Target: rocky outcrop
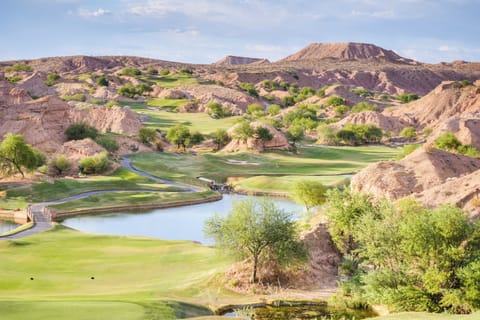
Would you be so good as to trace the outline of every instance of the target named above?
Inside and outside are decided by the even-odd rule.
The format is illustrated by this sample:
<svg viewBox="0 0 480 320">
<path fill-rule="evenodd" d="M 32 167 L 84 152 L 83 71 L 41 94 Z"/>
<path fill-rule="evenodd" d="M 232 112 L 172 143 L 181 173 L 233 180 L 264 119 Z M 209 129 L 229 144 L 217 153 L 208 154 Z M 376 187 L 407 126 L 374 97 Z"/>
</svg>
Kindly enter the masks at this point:
<svg viewBox="0 0 480 320">
<path fill-rule="evenodd" d="M 351 124 L 358 125 L 363 124 L 374 125 L 381 128 L 385 132 L 392 132 L 397 135 L 403 128 L 410 125 L 407 119 L 399 119 L 401 118 L 387 116 L 375 111 L 365 111 L 363 112 L 350 114 L 343 119 L 330 126 L 338 130 L 343 128 L 347 124 Z"/>
<path fill-rule="evenodd" d="M 377 197 L 385 196 L 391 199 L 398 199 L 415 193 L 419 193 L 444 183 L 449 179 L 463 176 L 480 169 L 480 159 L 476 159 L 461 155 L 434 149 L 430 151 L 420 148 L 405 158 L 399 161 L 384 161 L 370 165 L 354 176 L 351 181 L 351 186 L 353 190 L 360 192 L 372 194 Z"/>
<path fill-rule="evenodd" d="M 268 124 L 260 122 L 251 122 L 251 127 L 255 129 L 259 127 L 263 127 L 267 128 L 270 132 L 272 136 L 272 140 L 264 141 L 255 137 L 248 138 L 247 140 L 238 139 L 234 138 L 234 133 L 239 124 L 235 125 L 227 131 L 228 135 L 233 139 L 221 150 L 228 152 L 233 152 L 251 150 L 260 152 L 266 150 L 272 149 L 283 150 L 289 150 L 291 147 L 285 135 L 281 132 L 276 129 L 272 126 Z"/>
<path fill-rule="evenodd" d="M 92 156 L 99 153 L 106 152 L 106 150 L 90 138 L 88 138 L 81 140 L 74 140 L 65 142 L 57 151 L 56 153 L 60 155 L 60 154 L 65 155 L 65 157 L 72 161 L 76 164 L 81 160 L 86 157 Z"/>
<path fill-rule="evenodd" d="M 267 59 L 259 58 L 242 57 L 238 56 L 234 56 L 228 55 L 218 61 L 214 63 L 214 65 L 221 66 L 243 65 L 253 64 L 268 63 L 270 62 Z"/>
<path fill-rule="evenodd" d="M 101 132 L 111 132 L 129 135 L 137 135 L 142 125 L 138 117 L 130 108 L 115 106 L 110 108 L 100 107 L 85 108 L 83 109 L 77 108 L 70 110 L 70 121 L 73 123 L 80 122 L 84 122 L 96 128 Z"/>
<path fill-rule="evenodd" d="M 34 73 L 18 82 L 17 87 L 23 89 L 29 93 L 38 97 L 55 94 L 55 89 L 46 85 L 45 81 L 47 78 L 46 74 L 39 72 L 34 72 Z"/>
<path fill-rule="evenodd" d="M 439 124 L 434 131 L 430 134 L 428 138 L 427 143 L 431 145 L 441 135 L 446 132 L 450 132 L 454 133 L 461 143 L 465 145 L 472 145 L 480 150 L 480 110 L 479 112 L 473 113 L 466 112 L 449 118 L 445 121 Z"/>
<path fill-rule="evenodd" d="M 298 52 L 287 57 L 280 61 L 318 60 L 330 58 L 344 60 L 374 59 L 382 59 L 386 61 L 398 63 L 414 63 L 414 61 L 400 56 L 391 50 L 387 50 L 372 44 L 356 43 L 346 42 L 348 43 L 312 43 Z"/>
</svg>

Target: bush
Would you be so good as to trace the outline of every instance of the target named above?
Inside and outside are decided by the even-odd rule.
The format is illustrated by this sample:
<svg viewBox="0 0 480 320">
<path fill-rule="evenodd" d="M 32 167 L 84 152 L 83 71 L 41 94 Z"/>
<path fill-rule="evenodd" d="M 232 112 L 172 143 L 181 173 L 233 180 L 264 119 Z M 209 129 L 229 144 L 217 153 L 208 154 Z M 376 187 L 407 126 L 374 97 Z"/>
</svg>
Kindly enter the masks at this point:
<svg viewBox="0 0 480 320">
<path fill-rule="evenodd" d="M 284 107 L 288 107 L 294 105 L 295 103 L 295 98 L 292 96 L 286 96 L 282 98 L 282 103 Z"/>
<path fill-rule="evenodd" d="M 95 140 L 98 135 L 98 133 L 97 129 L 85 123 L 81 122 L 79 123 L 75 123 L 69 126 L 65 132 L 66 136 L 67 136 L 67 140 L 79 140 L 87 138 L 92 138 L 90 139 Z"/>
<path fill-rule="evenodd" d="M 381 139 L 383 135 L 382 131 L 379 127 L 372 125 L 359 125 L 347 124 L 343 129 L 338 131 L 336 134 L 337 139 L 342 142 L 349 145 L 360 145 L 368 143 L 378 143 Z"/>
<path fill-rule="evenodd" d="M 214 132 L 213 136 L 213 140 L 216 145 L 217 145 L 217 149 L 219 149 L 230 141 L 230 137 L 228 135 L 227 131 L 223 129 L 218 129 Z"/>
<path fill-rule="evenodd" d="M 61 99 L 68 102 L 69 101 L 85 102 L 87 99 L 86 95 L 82 93 L 78 93 L 80 94 L 68 95 L 61 96 Z"/>
<path fill-rule="evenodd" d="M 359 113 L 365 111 L 377 111 L 379 107 L 371 105 L 366 102 L 360 102 L 358 103 L 352 107 L 351 112 L 354 113 Z"/>
<path fill-rule="evenodd" d="M 421 146 L 420 144 L 409 144 L 402 147 L 402 151 L 401 152 L 397 157 L 398 160 L 402 159 L 407 156 L 413 152 Z"/>
<path fill-rule="evenodd" d="M 409 93 L 404 93 L 406 94 L 401 94 L 396 97 L 399 100 L 403 103 L 408 103 L 412 101 L 416 100 L 420 98 L 417 94 Z"/>
<path fill-rule="evenodd" d="M 144 127 L 139 130 L 139 137 L 142 143 L 149 145 L 156 139 L 156 131 L 153 129 Z"/>
<path fill-rule="evenodd" d="M 99 136 L 95 141 L 100 145 L 110 152 L 114 152 L 118 150 L 119 148 L 119 146 L 117 142 L 113 139 L 107 136 Z"/>
<path fill-rule="evenodd" d="M 462 145 L 460 141 L 457 138 L 454 133 L 450 132 L 445 132 L 445 133 L 439 136 L 434 142 L 434 144 L 436 148 L 448 151 L 457 151 L 460 146 Z"/>
<path fill-rule="evenodd" d="M 52 175 L 56 176 L 68 173 L 71 169 L 72 167 L 72 163 L 63 155 L 59 155 L 49 161 L 48 163 L 47 172 L 50 175 Z"/>
<path fill-rule="evenodd" d="M 345 105 L 338 105 L 340 106 L 335 106 L 334 109 L 335 113 L 337 117 L 341 117 L 346 113 L 348 112 L 349 108 Z"/>
<path fill-rule="evenodd" d="M 21 76 L 15 75 L 14 76 L 8 77 L 6 77 L 6 80 L 11 83 L 14 84 L 22 80 L 23 78 Z"/>
<path fill-rule="evenodd" d="M 413 127 L 404 127 L 399 134 L 402 137 L 404 137 L 408 139 L 415 139 L 417 136 L 416 129 Z"/>
<path fill-rule="evenodd" d="M 191 69 L 184 67 L 182 68 L 181 68 L 179 72 L 182 74 L 187 75 L 192 75 L 193 73 L 193 71 Z"/>
<path fill-rule="evenodd" d="M 268 128 L 261 126 L 260 126 L 256 128 L 254 134 L 255 138 L 260 139 L 264 141 L 268 141 L 273 139 L 273 136 Z"/>
<path fill-rule="evenodd" d="M 270 116 L 274 116 L 279 114 L 281 109 L 281 107 L 279 105 L 273 104 L 267 108 L 267 112 Z"/>
<path fill-rule="evenodd" d="M 8 72 L 20 72 L 18 71 L 32 72 L 33 70 L 33 69 L 30 65 L 22 63 L 17 63 L 19 64 L 14 64 L 13 66 L 5 68 L 5 71 Z"/>
<path fill-rule="evenodd" d="M 128 83 L 123 86 L 120 87 L 118 92 L 119 94 L 119 95 L 131 98 L 135 98 L 136 97 L 138 93 L 133 85 L 129 83 Z"/>
<path fill-rule="evenodd" d="M 259 98 L 259 95 L 257 91 L 252 83 L 248 83 L 244 82 L 239 84 L 240 88 L 246 92 L 253 97 Z"/>
<path fill-rule="evenodd" d="M 158 73 L 158 70 L 152 67 L 149 67 L 147 70 L 147 74 L 150 75 L 158 75 L 159 71 Z"/>
<path fill-rule="evenodd" d="M 107 102 L 103 105 L 106 107 L 110 107 L 108 108 L 118 105 L 116 101 L 113 101 L 111 100 Z"/>
<path fill-rule="evenodd" d="M 97 78 L 96 83 L 97 86 L 108 86 L 108 81 L 106 77 L 104 76 L 106 75 L 101 75 L 101 76 Z"/>
<path fill-rule="evenodd" d="M 232 115 L 230 110 L 227 108 L 223 107 L 223 105 L 218 102 L 214 101 L 210 101 L 212 102 L 207 103 L 206 108 L 208 111 L 209 115 L 215 118 L 222 118 L 227 117 Z"/>
<path fill-rule="evenodd" d="M 201 144 L 205 139 L 204 135 L 197 131 L 198 132 L 195 132 L 191 133 L 187 141 L 186 142 L 187 145 L 191 146 Z"/>
<path fill-rule="evenodd" d="M 144 93 L 153 91 L 152 87 L 149 85 L 145 83 L 139 83 L 135 89 L 138 94 L 144 94 Z"/>
<path fill-rule="evenodd" d="M 91 157 L 86 157 L 80 161 L 79 166 L 80 171 L 85 174 L 99 174 L 104 172 L 109 169 L 109 165 L 108 154 L 104 152 L 93 156 Z"/>
<path fill-rule="evenodd" d="M 323 86 L 316 91 L 316 95 L 321 98 L 324 98 L 326 94 L 326 89 L 329 87 L 325 85 L 326 86 Z"/>
<path fill-rule="evenodd" d="M 352 92 L 357 95 L 361 97 L 365 98 L 373 96 L 373 94 L 372 92 L 361 87 L 353 89 L 352 88 Z"/>
<path fill-rule="evenodd" d="M 473 158 L 477 158 L 480 157 L 480 152 L 475 146 L 469 145 L 463 145 L 458 148 L 458 152 L 462 154 Z"/>
<path fill-rule="evenodd" d="M 317 132 L 317 137 L 318 141 L 317 142 L 321 144 L 332 145 L 336 144 L 336 134 L 335 130 L 326 124 L 324 123 L 320 123 L 322 124 L 319 124 L 316 130 Z"/>
<path fill-rule="evenodd" d="M 44 83 L 48 86 L 53 86 L 60 77 L 57 73 L 50 73 L 49 75 L 48 73 L 47 79 Z"/>
<path fill-rule="evenodd" d="M 257 117 L 264 116 L 265 114 L 263 106 L 257 103 L 256 103 L 249 105 L 246 110 L 246 113 L 255 117 Z"/>
<path fill-rule="evenodd" d="M 344 99 L 341 97 L 337 96 L 333 96 L 328 99 L 327 100 L 325 103 L 327 106 L 335 106 L 344 105 L 346 103 Z"/>
<path fill-rule="evenodd" d="M 160 71 L 160 75 L 162 76 L 166 76 L 170 74 L 170 71 L 167 69 L 163 69 Z"/>
<path fill-rule="evenodd" d="M 131 68 L 127 67 L 123 69 L 119 75 L 123 75 L 135 77 L 141 75 L 141 71 L 140 70 L 136 68 Z"/>
</svg>

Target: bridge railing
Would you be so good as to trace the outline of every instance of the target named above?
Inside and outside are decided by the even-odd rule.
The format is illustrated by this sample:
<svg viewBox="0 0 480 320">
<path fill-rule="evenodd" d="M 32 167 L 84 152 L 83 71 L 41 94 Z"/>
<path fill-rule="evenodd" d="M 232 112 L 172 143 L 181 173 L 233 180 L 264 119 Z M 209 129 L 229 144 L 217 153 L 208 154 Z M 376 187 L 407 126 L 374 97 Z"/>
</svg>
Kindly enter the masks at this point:
<svg viewBox="0 0 480 320">
<path fill-rule="evenodd" d="M 27 222 L 35 221 L 34 220 L 34 215 L 32 209 L 33 208 L 29 205 L 26 210 L 27 214 Z"/>
<path fill-rule="evenodd" d="M 54 220 L 56 216 L 55 211 L 50 208 L 47 206 L 43 208 L 42 213 L 49 221 L 54 221 Z"/>
</svg>

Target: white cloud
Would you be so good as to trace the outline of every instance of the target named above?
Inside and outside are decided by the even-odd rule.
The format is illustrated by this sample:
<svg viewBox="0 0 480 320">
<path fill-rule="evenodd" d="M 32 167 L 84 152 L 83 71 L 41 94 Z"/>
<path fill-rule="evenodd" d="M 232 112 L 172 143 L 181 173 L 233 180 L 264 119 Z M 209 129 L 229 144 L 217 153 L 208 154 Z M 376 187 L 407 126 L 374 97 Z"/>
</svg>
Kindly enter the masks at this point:
<svg viewBox="0 0 480 320">
<path fill-rule="evenodd" d="M 111 13 L 111 11 L 101 8 L 99 8 L 95 10 L 81 9 L 80 8 L 77 12 L 78 16 L 85 18 L 96 17 L 98 17 L 106 15 Z"/>
<path fill-rule="evenodd" d="M 352 16 L 369 17 L 373 18 L 390 19 L 396 18 L 395 12 L 392 10 L 374 11 L 370 12 L 353 10 L 352 9 L 351 14 Z"/>
<path fill-rule="evenodd" d="M 452 47 L 447 45 L 443 45 L 439 47 L 438 46 L 437 50 L 443 52 L 456 52 L 460 51 L 459 48 Z"/>
</svg>

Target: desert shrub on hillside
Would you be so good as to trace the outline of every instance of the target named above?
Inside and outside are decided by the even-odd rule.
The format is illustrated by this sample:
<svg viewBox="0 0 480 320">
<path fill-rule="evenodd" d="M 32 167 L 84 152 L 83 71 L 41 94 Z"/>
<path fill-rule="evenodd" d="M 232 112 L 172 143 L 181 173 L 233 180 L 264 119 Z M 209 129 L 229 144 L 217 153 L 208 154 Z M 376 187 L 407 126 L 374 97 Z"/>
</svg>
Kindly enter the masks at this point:
<svg viewBox="0 0 480 320">
<path fill-rule="evenodd" d="M 292 96 L 286 96 L 282 98 L 282 104 L 284 107 L 288 107 L 294 105 L 295 103 L 295 98 Z"/>
<path fill-rule="evenodd" d="M 206 107 L 208 114 L 214 118 L 221 118 L 228 117 L 232 115 L 231 111 L 227 108 L 225 108 L 221 103 L 214 101 L 210 101 L 212 102 L 207 103 Z"/>
<path fill-rule="evenodd" d="M 322 144 L 331 145 L 335 145 L 337 141 L 336 135 L 336 131 L 325 123 L 321 123 L 317 126 L 316 130 L 317 134 L 317 143 Z"/>
<path fill-rule="evenodd" d="M 284 115 L 283 120 L 283 124 L 286 128 L 293 124 L 298 124 L 302 123 L 304 124 L 308 124 L 309 127 L 313 126 L 314 129 L 317 124 L 318 119 L 317 114 L 317 110 L 315 106 L 306 104 L 302 104 L 295 109 L 291 111 Z"/>
<path fill-rule="evenodd" d="M 162 76 L 166 76 L 170 74 L 170 70 L 168 69 L 163 69 L 160 71 L 160 75 Z"/>
<path fill-rule="evenodd" d="M 259 95 L 255 87 L 252 83 L 243 82 L 239 84 L 240 88 L 249 94 L 250 96 L 258 98 L 259 96 Z"/>
<path fill-rule="evenodd" d="M 280 106 L 276 104 L 271 104 L 267 109 L 267 111 L 268 115 L 273 116 L 278 115 L 280 112 L 281 108 Z"/>
<path fill-rule="evenodd" d="M 416 129 L 413 127 L 406 127 L 402 129 L 399 134 L 402 137 L 404 137 L 408 139 L 415 139 L 417 136 Z"/>
<path fill-rule="evenodd" d="M 155 129 L 143 127 L 139 131 L 139 137 L 141 142 L 147 145 L 150 145 L 156 138 L 156 133 Z"/>
<path fill-rule="evenodd" d="M 71 170 L 73 165 L 71 161 L 70 161 L 63 155 L 58 155 L 52 159 L 48 162 L 47 173 L 50 175 L 59 176 L 57 175 L 62 175 L 67 173 Z"/>
<path fill-rule="evenodd" d="M 217 149 L 219 149 L 224 146 L 230 141 L 230 137 L 228 135 L 227 131 L 223 129 L 218 129 L 214 132 L 213 136 L 213 140 L 216 145 L 217 145 Z"/>
<path fill-rule="evenodd" d="M 324 98 L 326 94 L 326 90 L 328 87 L 329 86 L 325 85 L 323 86 L 316 91 L 316 95 L 321 98 Z"/>
<path fill-rule="evenodd" d="M 82 173 L 87 174 L 99 174 L 104 172 L 108 170 L 109 169 L 109 165 L 108 154 L 105 152 L 90 157 L 86 157 L 82 159 L 79 163 L 79 168 Z"/>
<path fill-rule="evenodd" d="M 371 97 L 373 96 L 373 92 L 370 91 L 363 88 L 364 87 L 360 87 L 358 88 L 352 89 L 352 92 L 359 96 L 364 98 Z"/>
<path fill-rule="evenodd" d="M 134 98 L 147 92 L 151 92 L 153 90 L 152 87 L 145 83 L 141 83 L 136 86 L 136 87 L 131 84 L 132 83 L 128 83 L 120 87 L 118 91 L 119 95 L 131 98 Z"/>
<path fill-rule="evenodd" d="M 183 67 L 178 71 L 182 74 L 187 75 L 191 75 L 193 74 L 193 70 L 190 69 L 185 67 Z"/>
<path fill-rule="evenodd" d="M 382 131 L 379 127 L 372 125 L 367 125 L 361 124 L 359 125 L 347 124 L 343 129 L 339 130 L 336 134 L 338 141 L 350 145 L 360 145 L 368 143 L 379 143 L 383 135 Z"/>
<path fill-rule="evenodd" d="M 63 100 L 68 102 L 69 101 L 85 102 L 87 99 L 86 95 L 82 93 L 77 93 L 79 94 L 68 95 L 64 95 L 60 97 Z"/>
<path fill-rule="evenodd" d="M 406 93 L 398 95 L 395 97 L 403 103 L 408 103 L 416 100 L 420 98 L 417 94 L 409 93 Z"/>
<path fill-rule="evenodd" d="M 113 139 L 105 135 L 97 137 L 95 141 L 100 145 L 110 152 L 114 152 L 118 150 L 119 148 L 119 146 L 117 142 Z"/>
<path fill-rule="evenodd" d="M 119 74 L 119 75 L 123 75 L 135 77 L 141 75 L 141 71 L 139 69 L 135 68 L 125 67 Z"/>
<path fill-rule="evenodd" d="M 50 73 L 49 75 L 48 73 L 47 79 L 44 83 L 48 86 L 53 86 L 60 77 L 57 73 Z"/>
<path fill-rule="evenodd" d="M 17 75 L 12 75 L 14 76 L 4 78 L 9 82 L 13 84 L 14 84 L 22 80 L 23 78 L 21 76 Z"/>
<path fill-rule="evenodd" d="M 332 96 L 324 103 L 328 106 L 335 106 L 344 105 L 346 104 L 345 100 L 341 97 L 337 96 Z"/>
<path fill-rule="evenodd" d="M 22 63 L 17 63 L 19 64 L 14 64 L 13 66 L 7 67 L 5 69 L 6 72 L 17 72 L 21 71 L 28 72 L 32 72 L 33 70 L 33 69 L 30 65 Z"/>
<path fill-rule="evenodd" d="M 147 74 L 150 75 L 157 75 L 159 73 L 158 70 L 152 67 L 149 67 L 147 70 Z"/>
<path fill-rule="evenodd" d="M 335 113 L 337 117 L 343 117 L 349 110 L 349 108 L 345 105 L 342 104 L 342 105 L 335 106 L 334 109 Z"/>
<path fill-rule="evenodd" d="M 98 130 L 95 128 L 83 122 L 79 122 L 81 123 L 75 123 L 71 125 L 66 129 L 65 133 L 67 137 L 67 140 L 79 140 L 87 138 L 92 138 L 90 139 L 95 140 L 98 135 Z"/>
<path fill-rule="evenodd" d="M 255 118 L 264 116 L 265 114 L 264 107 L 261 105 L 257 103 L 255 103 L 250 105 L 249 105 L 246 110 L 246 113 L 251 116 Z"/>
<path fill-rule="evenodd" d="M 379 107 L 368 104 L 370 103 L 364 102 L 359 102 L 351 108 L 351 112 L 354 113 L 359 113 L 365 111 L 377 111 Z"/>
<path fill-rule="evenodd" d="M 96 81 L 96 85 L 99 86 L 108 86 L 108 81 L 106 77 L 104 76 L 106 75 L 102 75 L 98 77 Z"/>
</svg>

